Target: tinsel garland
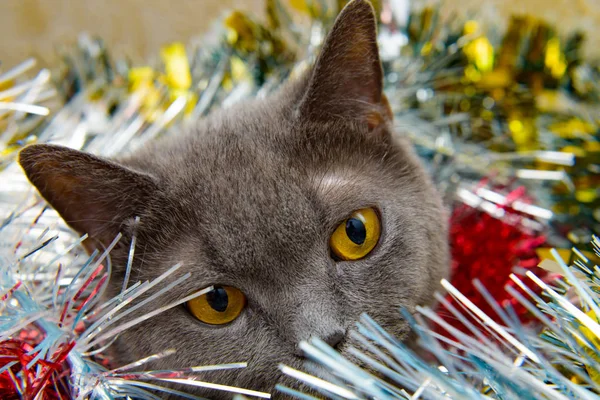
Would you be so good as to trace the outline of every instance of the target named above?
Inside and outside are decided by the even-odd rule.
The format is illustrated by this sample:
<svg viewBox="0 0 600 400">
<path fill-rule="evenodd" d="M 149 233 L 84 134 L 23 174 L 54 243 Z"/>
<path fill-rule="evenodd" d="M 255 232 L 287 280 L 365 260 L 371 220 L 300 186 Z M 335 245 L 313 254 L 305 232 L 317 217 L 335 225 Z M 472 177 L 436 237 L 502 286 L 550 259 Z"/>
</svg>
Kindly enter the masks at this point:
<svg viewBox="0 0 600 400">
<path fill-rule="evenodd" d="M 390 336 L 365 314 L 356 327 L 352 355 L 370 367 L 370 373 L 345 360 L 319 340 L 301 345 L 310 361 L 323 365 L 331 374 L 329 382 L 281 365 L 281 370 L 332 398 L 595 398 L 600 388 L 598 271 L 600 203 L 599 66 L 580 57 L 581 33 L 563 39 L 552 26 L 528 16 L 513 17 L 502 36 L 476 20 L 442 21 L 435 8 L 413 9 L 404 1 L 376 2 L 380 20 L 379 40 L 384 65 L 386 93 L 393 108 L 398 134 L 410 136 L 450 207 L 453 277 L 442 284 L 449 294 L 436 296 L 442 305 L 437 311 L 421 307 L 415 316 L 404 314 L 431 354 L 427 362 Z M 109 252 L 87 256 L 78 244 L 82 243 L 34 193 L 14 160 L 18 150 L 31 142 L 53 142 L 107 156 L 122 154 L 219 108 L 252 96 L 263 96 L 308 68 L 342 1 L 333 10 L 323 2 L 267 1 L 267 23 L 260 24 L 241 12 L 232 12 L 223 22 L 223 27 L 189 47 L 178 43 L 164 47 L 155 65 L 134 67 L 125 61 L 114 62 L 100 40 L 83 36 L 76 48 L 66 49 L 56 70 L 33 73 L 35 61 L 28 61 L 0 75 L 0 306 L 0 398 L 153 398 L 149 390 L 172 392 L 160 383 L 170 381 L 259 397 L 267 394 L 202 381 L 202 372 L 214 368 L 244 368 L 244 364 L 198 367 L 173 371 L 143 371 L 144 360 L 125 366 L 113 366 L 102 355 L 113 337 L 139 320 L 120 325 L 117 321 L 136 308 L 136 299 L 146 292 L 158 297 L 186 277 L 176 265 L 154 282 L 131 282 L 119 296 L 107 301 L 102 298 L 111 269 Z M 305 14 L 311 25 L 294 25 L 291 13 Z M 302 398 L 313 398 L 279 386 L 283 392 Z M 141 318 L 149 318 L 163 311 L 164 307 Z M 167 352 L 147 358 L 169 357 Z"/>
</svg>

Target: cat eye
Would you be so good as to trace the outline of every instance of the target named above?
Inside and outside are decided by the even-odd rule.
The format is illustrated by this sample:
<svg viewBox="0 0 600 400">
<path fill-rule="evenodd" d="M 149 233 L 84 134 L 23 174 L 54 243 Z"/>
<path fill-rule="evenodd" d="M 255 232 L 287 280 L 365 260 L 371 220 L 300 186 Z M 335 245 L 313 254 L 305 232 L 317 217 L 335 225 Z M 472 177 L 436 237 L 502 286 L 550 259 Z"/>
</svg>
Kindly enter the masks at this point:
<svg viewBox="0 0 600 400">
<path fill-rule="evenodd" d="M 379 241 L 381 230 L 380 222 L 378 213 L 372 208 L 365 208 L 356 211 L 348 218 L 339 225 L 332 234 L 329 242 L 331 250 L 336 257 L 342 260 L 349 261 L 362 259 L 368 255 L 375 247 Z"/>
<path fill-rule="evenodd" d="M 212 325 L 223 325 L 231 322 L 239 316 L 245 307 L 246 303 L 246 297 L 239 289 L 229 286 L 214 286 L 213 290 L 206 293 L 187 302 L 187 308 L 193 316 L 202 322 Z"/>
</svg>

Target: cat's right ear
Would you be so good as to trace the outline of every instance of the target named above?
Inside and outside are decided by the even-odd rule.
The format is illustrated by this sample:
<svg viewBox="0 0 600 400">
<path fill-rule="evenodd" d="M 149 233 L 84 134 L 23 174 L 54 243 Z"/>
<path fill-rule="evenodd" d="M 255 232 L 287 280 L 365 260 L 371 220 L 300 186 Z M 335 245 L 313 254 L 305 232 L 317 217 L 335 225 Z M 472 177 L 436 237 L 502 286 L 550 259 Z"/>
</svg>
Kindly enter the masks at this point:
<svg viewBox="0 0 600 400">
<path fill-rule="evenodd" d="M 52 145 L 31 145 L 20 151 L 19 162 L 31 182 L 52 207 L 60 214 L 67 224 L 80 234 L 88 233 L 90 239 L 86 243 L 86 248 L 105 247 L 112 242 L 120 230 L 122 223 L 134 217 L 144 210 L 157 187 L 156 180 L 149 175 L 137 172 L 113 162 L 85 153 L 65 147 Z"/>
</svg>

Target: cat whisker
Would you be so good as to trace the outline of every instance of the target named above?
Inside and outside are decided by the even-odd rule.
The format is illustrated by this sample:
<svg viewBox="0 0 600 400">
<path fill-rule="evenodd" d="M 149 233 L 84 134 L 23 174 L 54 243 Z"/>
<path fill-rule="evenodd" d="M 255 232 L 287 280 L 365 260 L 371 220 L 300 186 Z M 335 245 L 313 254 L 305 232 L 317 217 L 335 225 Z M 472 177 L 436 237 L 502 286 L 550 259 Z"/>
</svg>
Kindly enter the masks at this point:
<svg viewBox="0 0 600 400">
<path fill-rule="evenodd" d="M 130 390 L 129 386 L 135 386 L 142 387 L 162 392 L 176 395 L 182 398 L 185 398 L 197 400 L 208 400 L 202 397 L 196 396 L 180 391 L 149 383 L 132 380 L 116 379 L 110 379 L 111 384 L 115 386 L 122 385 L 128 389 L 126 390 Z M 144 396 L 150 397 L 150 393 L 144 392 Z M 155 398 L 159 399 L 156 395 Z"/>
<path fill-rule="evenodd" d="M 200 372 L 222 370 L 247 368 L 247 362 L 208 365 L 189 367 L 179 369 L 161 370 L 123 372 L 142 365 L 148 362 L 152 361 L 172 355 L 176 353 L 176 349 L 169 349 L 169 350 L 147 357 L 126 365 L 114 369 L 105 373 L 105 375 L 115 376 L 124 375 L 140 375 L 138 376 L 167 374 Z"/>
<path fill-rule="evenodd" d="M 247 363 L 231 363 L 229 364 L 211 365 L 186 368 L 179 369 L 163 370 L 139 371 L 124 372 L 106 375 L 112 377 L 122 377 L 128 379 L 188 379 L 195 380 L 196 376 L 190 374 L 201 372 L 208 372 L 226 370 L 239 369 L 247 367 Z"/>
<path fill-rule="evenodd" d="M 115 373 L 128 370 L 132 368 L 140 366 L 150 361 L 166 357 L 172 355 L 176 353 L 176 349 L 169 349 L 160 353 L 154 354 L 136 361 L 114 369 L 106 372 L 105 374 L 115 374 Z"/>
<path fill-rule="evenodd" d="M 153 378 L 162 381 L 176 383 L 186 385 L 229 392 L 234 393 L 261 398 L 265 398 L 270 399 L 272 394 L 246 389 L 240 388 L 232 386 L 224 385 L 201 381 L 194 380 L 190 379 L 175 379 Z"/>
<path fill-rule="evenodd" d="M 126 270 L 124 280 L 122 285 L 121 294 L 121 298 L 122 298 L 127 288 L 129 281 L 132 266 L 135 252 L 135 248 L 137 239 L 137 228 L 140 221 L 140 217 L 136 215 L 133 226 L 133 231 L 128 258 L 126 266 Z"/>
</svg>

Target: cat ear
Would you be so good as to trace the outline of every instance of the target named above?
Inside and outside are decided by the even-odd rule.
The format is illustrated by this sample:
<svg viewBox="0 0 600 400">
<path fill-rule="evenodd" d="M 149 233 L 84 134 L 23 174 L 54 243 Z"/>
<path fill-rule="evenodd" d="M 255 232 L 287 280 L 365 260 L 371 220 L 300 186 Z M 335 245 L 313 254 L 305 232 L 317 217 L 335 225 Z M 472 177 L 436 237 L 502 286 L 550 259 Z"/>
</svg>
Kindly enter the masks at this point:
<svg viewBox="0 0 600 400">
<path fill-rule="evenodd" d="M 88 250 L 99 243 L 104 247 L 111 243 L 119 232 L 123 222 L 140 214 L 156 189 L 156 181 L 150 176 L 137 172 L 115 163 L 78 151 L 64 147 L 52 145 L 33 145 L 25 148 L 19 153 L 19 162 L 31 182 L 48 202 L 74 230 L 81 234 L 87 233 L 90 239 L 86 244 Z"/>
<path fill-rule="evenodd" d="M 392 114 L 383 92 L 383 74 L 377 44 L 376 19 L 373 8 L 369 2 L 364 0 L 353 0 L 342 10 L 326 40 L 310 77 L 307 90 L 302 98 L 299 109 L 300 114 L 313 119 L 326 120 L 337 118 L 356 120 L 368 123 L 371 129 L 392 118 Z"/>
</svg>

